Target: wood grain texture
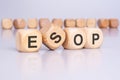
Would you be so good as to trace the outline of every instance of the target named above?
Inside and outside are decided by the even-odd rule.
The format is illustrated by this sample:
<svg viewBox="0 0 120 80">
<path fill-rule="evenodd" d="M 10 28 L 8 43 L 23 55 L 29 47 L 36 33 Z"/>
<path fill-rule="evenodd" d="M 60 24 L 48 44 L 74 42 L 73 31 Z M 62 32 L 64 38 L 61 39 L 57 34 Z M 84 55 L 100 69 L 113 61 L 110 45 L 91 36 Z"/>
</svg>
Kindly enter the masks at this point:
<svg viewBox="0 0 120 80">
<path fill-rule="evenodd" d="M 32 29 L 26 30 L 21 29 L 17 31 L 16 36 L 16 46 L 18 51 L 23 52 L 34 52 L 39 51 L 40 48 L 42 44 L 42 36 L 40 31 L 35 29 Z"/>
</svg>

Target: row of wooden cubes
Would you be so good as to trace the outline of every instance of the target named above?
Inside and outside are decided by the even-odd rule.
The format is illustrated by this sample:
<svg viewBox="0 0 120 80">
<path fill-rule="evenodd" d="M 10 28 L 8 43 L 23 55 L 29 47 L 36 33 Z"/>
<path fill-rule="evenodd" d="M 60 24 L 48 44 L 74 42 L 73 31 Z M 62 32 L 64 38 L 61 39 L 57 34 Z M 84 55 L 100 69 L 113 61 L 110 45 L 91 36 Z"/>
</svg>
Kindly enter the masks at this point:
<svg viewBox="0 0 120 80">
<path fill-rule="evenodd" d="M 16 37 L 16 42 L 17 50 L 23 52 L 32 52 L 39 51 L 40 47 L 41 47 L 42 43 L 47 47 L 52 50 L 54 50 L 60 47 L 61 46 L 63 46 L 65 49 L 74 50 L 78 49 L 79 50 L 83 48 L 89 48 L 91 49 L 98 48 L 102 45 L 103 41 L 103 36 L 102 31 L 98 28 L 94 28 L 92 27 L 90 28 L 76 27 L 75 20 L 71 19 L 66 19 L 64 23 L 65 27 L 64 30 L 62 27 L 63 23 L 61 19 L 55 19 L 51 22 L 47 19 L 40 19 L 40 23 L 39 24 L 41 29 L 40 30 L 34 29 L 27 29 L 29 30 L 21 29 L 17 30 Z"/>
<path fill-rule="evenodd" d="M 74 27 L 74 25 L 77 27 L 82 27 L 80 28 L 85 27 L 96 27 L 98 24 L 98 27 L 103 28 L 109 28 L 107 27 L 114 28 L 118 28 L 119 24 L 119 20 L 115 18 L 107 19 L 99 19 L 98 21 L 95 19 L 84 19 L 80 18 L 82 19 L 75 19 L 77 20 L 73 19 L 68 19 L 64 20 L 64 24 L 68 24 L 66 27 L 70 27 L 70 26 Z M 27 22 L 23 19 L 16 19 L 14 20 L 10 19 L 6 18 L 8 19 L 2 19 L 2 23 L 0 24 L 2 24 L 2 28 L 5 29 L 12 29 L 13 25 L 15 28 L 16 29 L 24 29 L 27 25 L 29 29 L 36 29 L 38 26 L 38 24 L 41 28 L 40 21 L 45 19 L 45 18 L 40 19 L 39 22 L 36 18 L 30 19 L 29 18 Z M 62 23 L 63 23 L 62 19 L 53 19 L 52 22 L 56 24 L 57 23 L 61 24 L 61 28 L 63 26 Z M 46 21 L 50 22 L 47 18 L 46 19 Z M 67 22 L 69 21 L 69 25 Z"/>
</svg>

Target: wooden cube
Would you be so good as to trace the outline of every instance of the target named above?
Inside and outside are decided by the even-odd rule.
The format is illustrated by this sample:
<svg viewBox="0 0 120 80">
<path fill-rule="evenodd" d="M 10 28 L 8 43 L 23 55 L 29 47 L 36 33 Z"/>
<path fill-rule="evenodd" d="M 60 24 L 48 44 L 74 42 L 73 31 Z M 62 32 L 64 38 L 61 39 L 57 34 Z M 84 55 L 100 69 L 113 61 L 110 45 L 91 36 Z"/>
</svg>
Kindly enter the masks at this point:
<svg viewBox="0 0 120 80">
<path fill-rule="evenodd" d="M 76 25 L 76 21 L 73 19 L 66 19 L 64 22 L 64 26 L 67 27 L 75 27 Z"/>
<path fill-rule="evenodd" d="M 79 49 L 83 48 L 86 42 L 86 35 L 84 29 L 85 28 L 65 28 L 64 30 L 66 34 L 66 39 L 63 45 L 64 48 L 67 49 Z"/>
<path fill-rule="evenodd" d="M 79 28 L 86 27 L 86 20 L 84 19 L 76 19 L 76 27 L 81 27 Z"/>
<path fill-rule="evenodd" d="M 42 18 L 39 20 L 39 24 L 40 28 L 49 27 L 51 26 L 51 23 L 48 18 Z"/>
<path fill-rule="evenodd" d="M 24 29 L 26 25 L 26 21 L 23 19 L 15 19 L 13 23 L 13 24 L 16 30 L 17 29 Z"/>
<path fill-rule="evenodd" d="M 16 36 L 16 46 L 18 51 L 23 52 L 34 52 L 39 51 L 40 48 L 42 43 L 42 36 L 40 31 L 35 29 L 32 29 L 26 30 L 21 29 L 17 31 Z"/>
<path fill-rule="evenodd" d="M 107 28 L 109 25 L 109 20 L 107 19 L 100 19 L 99 18 L 98 23 L 99 28 Z"/>
<path fill-rule="evenodd" d="M 53 50 L 61 46 L 63 43 L 65 39 L 65 33 L 62 28 L 59 27 L 53 24 L 52 23 L 50 27 L 45 27 L 41 29 L 40 30 L 42 34 L 42 38 L 43 42 L 49 49 Z"/>
<path fill-rule="evenodd" d="M 109 27 L 112 28 L 118 28 L 119 24 L 119 20 L 114 18 L 110 19 L 109 20 Z"/>
<path fill-rule="evenodd" d="M 94 19 L 90 18 L 92 19 L 87 19 L 87 27 L 96 27 L 96 19 Z"/>
<path fill-rule="evenodd" d="M 12 29 L 13 24 L 12 19 L 6 18 L 4 19 L 2 19 L 2 29 Z"/>
<path fill-rule="evenodd" d="M 101 30 L 97 28 L 86 28 L 85 30 L 87 39 L 86 43 L 84 47 L 87 48 L 98 48 L 102 45 L 103 41 L 103 34 Z"/>
<path fill-rule="evenodd" d="M 28 19 L 28 28 L 31 29 L 36 29 L 38 25 L 38 20 L 35 18 L 31 19 Z"/>
<path fill-rule="evenodd" d="M 58 19 L 54 18 L 52 21 L 53 24 L 57 26 L 62 27 L 63 26 L 63 22 L 62 19 Z"/>
</svg>

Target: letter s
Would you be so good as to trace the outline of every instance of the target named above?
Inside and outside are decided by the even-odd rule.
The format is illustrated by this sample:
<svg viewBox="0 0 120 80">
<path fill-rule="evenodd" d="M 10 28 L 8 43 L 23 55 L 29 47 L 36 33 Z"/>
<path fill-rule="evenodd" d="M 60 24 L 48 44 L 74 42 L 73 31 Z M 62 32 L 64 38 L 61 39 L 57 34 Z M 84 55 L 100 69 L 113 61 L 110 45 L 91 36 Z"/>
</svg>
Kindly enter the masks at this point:
<svg viewBox="0 0 120 80">
<path fill-rule="evenodd" d="M 61 36 L 60 35 L 56 35 L 56 32 L 54 32 L 50 35 L 50 39 L 54 40 L 58 38 L 59 39 L 55 41 L 55 43 L 59 43 L 61 40 Z M 55 35 L 55 36 L 54 37 L 54 35 Z"/>
</svg>

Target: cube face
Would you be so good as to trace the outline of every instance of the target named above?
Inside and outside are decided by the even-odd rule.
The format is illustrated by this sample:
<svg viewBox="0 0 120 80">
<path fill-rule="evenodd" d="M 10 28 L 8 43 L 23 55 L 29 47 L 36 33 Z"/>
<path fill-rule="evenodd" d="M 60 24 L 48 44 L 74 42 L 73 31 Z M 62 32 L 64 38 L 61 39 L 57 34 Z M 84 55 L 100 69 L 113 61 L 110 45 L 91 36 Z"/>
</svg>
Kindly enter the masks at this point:
<svg viewBox="0 0 120 80">
<path fill-rule="evenodd" d="M 87 27 L 96 27 L 96 19 L 94 19 L 90 18 L 92 19 L 87 19 Z"/>
<path fill-rule="evenodd" d="M 65 39 L 65 33 L 62 28 L 58 27 L 54 25 L 50 25 L 52 26 L 48 29 L 47 30 L 43 30 L 47 28 L 45 28 L 40 30 L 42 33 L 43 42 L 49 49 L 53 50 L 61 46 L 63 43 Z"/>
<path fill-rule="evenodd" d="M 76 25 L 76 23 L 74 19 L 66 19 L 64 22 L 64 26 L 67 27 L 75 27 Z"/>
<path fill-rule="evenodd" d="M 99 19 L 98 22 L 98 26 L 101 28 L 107 28 L 109 25 L 109 20 L 107 19 Z"/>
<path fill-rule="evenodd" d="M 80 27 L 83 28 L 81 27 L 86 27 L 86 20 L 84 19 L 76 19 L 76 27 Z"/>
<path fill-rule="evenodd" d="M 7 19 L 2 19 L 2 28 L 5 29 L 12 29 L 13 24 L 12 19 L 6 18 Z"/>
<path fill-rule="evenodd" d="M 38 25 L 38 20 L 35 18 L 31 19 L 28 19 L 28 28 L 32 29 L 36 29 Z"/>
<path fill-rule="evenodd" d="M 87 41 L 86 40 L 85 48 L 98 48 L 102 45 L 103 41 L 103 34 L 101 30 L 97 28 L 87 28 L 85 29 L 86 33 Z"/>
<path fill-rule="evenodd" d="M 66 34 L 66 39 L 64 43 L 63 42 L 63 47 L 66 49 L 79 49 L 83 48 L 86 42 L 86 36 L 85 32 L 83 28 L 65 28 L 64 30 Z"/>
<path fill-rule="evenodd" d="M 24 29 L 26 25 L 26 21 L 23 19 L 15 19 L 13 23 L 14 27 L 17 29 Z"/>
<path fill-rule="evenodd" d="M 58 19 L 54 18 L 52 21 L 53 24 L 57 26 L 62 27 L 63 26 L 63 22 L 62 19 Z"/>
<path fill-rule="evenodd" d="M 42 18 L 39 20 L 39 24 L 40 28 L 50 27 L 51 25 L 51 23 L 48 18 Z"/>
<path fill-rule="evenodd" d="M 110 26 L 109 24 L 110 28 L 118 28 L 119 24 L 119 20 L 117 19 L 109 19 Z"/>
<path fill-rule="evenodd" d="M 39 50 L 41 46 L 42 42 L 42 36 L 40 32 L 40 31 L 32 29 L 28 30 L 25 30 L 21 29 L 23 30 L 18 30 L 16 34 L 16 42 L 17 50 L 21 52 L 35 52 Z"/>
</svg>

